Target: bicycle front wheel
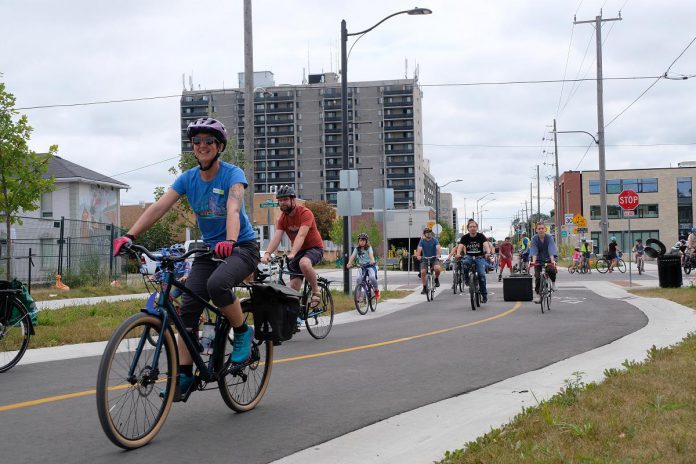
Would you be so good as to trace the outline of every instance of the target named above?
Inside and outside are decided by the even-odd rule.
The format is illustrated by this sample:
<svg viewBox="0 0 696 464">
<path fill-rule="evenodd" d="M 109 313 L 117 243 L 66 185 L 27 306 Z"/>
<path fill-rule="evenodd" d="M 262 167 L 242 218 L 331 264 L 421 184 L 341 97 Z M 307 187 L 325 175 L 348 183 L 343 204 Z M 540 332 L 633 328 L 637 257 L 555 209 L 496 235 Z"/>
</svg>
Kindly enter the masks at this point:
<svg viewBox="0 0 696 464">
<path fill-rule="evenodd" d="M 453 282 L 452 286 L 453 292 L 456 296 L 458 289 L 460 276 L 459 275 L 459 271 L 457 270 L 455 270 L 453 274 Z"/>
<path fill-rule="evenodd" d="M 162 327 L 160 319 L 144 313 L 138 313 L 121 324 L 114 333 L 107 345 L 99 366 L 96 391 L 97 411 L 102 428 L 109 439 L 118 446 L 125 449 L 138 448 L 148 443 L 157 435 L 169 414 L 174 397 L 177 371 L 177 352 L 175 340 L 171 330 Z M 154 347 L 146 341 L 148 333 L 152 330 L 158 332 L 160 337 L 164 334 L 162 348 L 156 365 L 154 365 Z"/>
<path fill-rule="evenodd" d="M 320 285 L 321 293 L 320 303 L 315 308 L 310 308 L 311 298 L 308 298 L 306 309 L 306 313 L 305 324 L 308 331 L 313 338 L 318 339 L 322 339 L 326 337 L 330 331 L 332 327 L 334 316 L 334 302 L 330 291 L 328 287 L 324 285 Z"/>
<path fill-rule="evenodd" d="M 273 343 L 269 341 L 264 342 L 252 340 L 252 352 L 250 361 L 231 370 L 229 360 L 232 350 L 232 331 L 230 325 L 226 323 L 221 328 L 221 334 L 219 340 L 224 340 L 224 345 L 216 347 L 214 364 L 219 370 L 218 387 L 222 397 L 227 406 L 236 412 L 246 412 L 256 407 L 265 393 L 270 382 L 273 360 Z"/>
<path fill-rule="evenodd" d="M 617 266 L 618 270 L 622 273 L 625 273 L 627 268 L 627 267 L 625 263 L 622 259 L 619 259 L 617 262 Z"/>
<path fill-rule="evenodd" d="M 607 260 L 602 258 L 596 260 L 595 267 L 597 271 L 603 274 L 607 272 L 608 270 L 609 264 Z"/>
<path fill-rule="evenodd" d="M 569 265 L 568 270 L 570 274 L 573 274 L 576 270 L 576 269 L 575 265 Z"/>
<path fill-rule="evenodd" d="M 376 290 L 378 290 L 374 288 L 370 285 L 367 292 L 370 310 L 373 312 L 375 312 L 377 308 L 378 300 L 376 294 Z"/>
<path fill-rule="evenodd" d="M 17 364 L 23 356 L 28 347 L 31 333 L 31 328 L 30 317 L 25 307 L 20 300 L 13 296 L 8 296 L 4 298 L 0 307 L 0 373 L 7 371 Z"/>
<path fill-rule="evenodd" d="M 368 297 L 368 293 L 365 287 L 361 281 L 356 286 L 354 290 L 354 302 L 356 310 L 359 314 L 364 315 L 367 313 L 369 304 Z"/>
<path fill-rule="evenodd" d="M 476 297 L 477 291 L 475 283 L 475 274 L 472 272 L 470 272 L 469 277 L 469 285 L 468 285 L 470 297 L 471 308 L 475 311 L 477 306 L 476 303 Z"/>
</svg>

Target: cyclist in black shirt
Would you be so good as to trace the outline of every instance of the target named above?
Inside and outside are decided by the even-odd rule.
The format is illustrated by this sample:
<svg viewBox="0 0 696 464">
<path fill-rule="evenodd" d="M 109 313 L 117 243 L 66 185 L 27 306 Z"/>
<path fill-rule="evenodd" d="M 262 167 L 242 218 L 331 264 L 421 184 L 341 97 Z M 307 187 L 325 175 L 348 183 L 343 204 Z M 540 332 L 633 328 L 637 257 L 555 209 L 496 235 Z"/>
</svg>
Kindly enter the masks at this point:
<svg viewBox="0 0 696 464">
<path fill-rule="evenodd" d="M 457 250 L 457 254 L 464 252 L 466 256 L 464 257 L 463 266 L 465 282 L 468 282 L 470 266 L 475 264 L 479 279 L 479 286 L 484 304 L 487 302 L 486 273 L 486 262 L 480 257 L 488 257 L 491 253 L 491 246 L 484 234 L 478 232 L 478 223 L 474 220 L 470 218 L 466 226 L 469 232 L 461 237 Z"/>
</svg>

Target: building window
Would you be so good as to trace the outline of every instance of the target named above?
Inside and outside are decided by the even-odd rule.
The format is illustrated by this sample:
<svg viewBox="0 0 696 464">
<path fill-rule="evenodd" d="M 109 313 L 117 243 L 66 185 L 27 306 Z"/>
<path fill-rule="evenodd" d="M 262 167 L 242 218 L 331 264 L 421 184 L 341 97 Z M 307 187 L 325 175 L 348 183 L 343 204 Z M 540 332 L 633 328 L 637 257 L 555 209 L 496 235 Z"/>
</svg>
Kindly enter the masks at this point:
<svg viewBox="0 0 696 464">
<path fill-rule="evenodd" d="M 42 193 L 41 200 L 41 214 L 42 218 L 53 218 L 52 205 L 52 192 Z"/>
<path fill-rule="evenodd" d="M 643 179 L 639 179 L 640 183 L 640 192 L 649 193 L 658 192 L 658 178 L 645 178 Z"/>
<path fill-rule="evenodd" d="M 607 180 L 606 182 L 606 186 L 607 194 L 617 194 L 621 193 L 621 180 L 619 179 L 613 179 L 611 180 Z"/>
<path fill-rule="evenodd" d="M 599 180 L 590 180 L 589 183 L 589 190 L 590 194 L 599 194 L 600 192 L 600 185 Z"/>
<path fill-rule="evenodd" d="M 641 204 L 636 208 L 635 213 L 636 217 L 641 218 L 659 218 L 659 204 Z"/>
</svg>

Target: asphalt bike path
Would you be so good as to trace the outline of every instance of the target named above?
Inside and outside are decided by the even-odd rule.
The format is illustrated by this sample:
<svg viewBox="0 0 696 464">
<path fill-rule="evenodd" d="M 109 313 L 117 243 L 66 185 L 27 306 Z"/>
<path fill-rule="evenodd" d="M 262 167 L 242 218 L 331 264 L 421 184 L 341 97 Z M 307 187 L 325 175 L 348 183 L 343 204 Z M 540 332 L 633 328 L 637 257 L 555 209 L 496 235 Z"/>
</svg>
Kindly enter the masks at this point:
<svg viewBox="0 0 696 464">
<path fill-rule="evenodd" d="M 607 300 L 583 288 L 565 288 L 555 301 L 551 312 L 542 315 L 537 304 L 502 302 L 502 287 L 491 282 L 491 300 L 478 311 L 471 311 L 467 295 L 452 295 L 447 276 L 443 276 L 441 289 L 434 302 L 426 302 L 424 296 L 414 295 L 421 302 L 383 317 L 359 316 L 363 323 L 337 324 L 325 341 L 314 340 L 304 331 L 278 348 L 269 390 L 256 410 L 243 414 L 234 414 L 224 404 L 216 391 L 194 393 L 187 404 L 175 404 L 161 432 L 149 446 L 128 453 L 129 457 L 152 459 L 214 459 L 224 456 L 227 462 L 270 462 L 327 442 L 404 413 L 490 385 L 607 344 L 644 327 L 648 318 L 627 302 Z M 94 356 L 68 360 L 20 365 L 2 377 L 3 391 L 0 401 L 0 423 L 13 425 L 1 427 L 8 443 L 14 444 L 2 454 L 11 462 L 120 462 L 124 454 L 107 440 L 98 423 L 93 392 L 100 357 Z M 21 403 L 61 395 L 69 396 L 29 406 Z M 345 462 L 355 462 L 348 453 Z M 325 462 L 321 457 L 310 462 Z"/>
</svg>

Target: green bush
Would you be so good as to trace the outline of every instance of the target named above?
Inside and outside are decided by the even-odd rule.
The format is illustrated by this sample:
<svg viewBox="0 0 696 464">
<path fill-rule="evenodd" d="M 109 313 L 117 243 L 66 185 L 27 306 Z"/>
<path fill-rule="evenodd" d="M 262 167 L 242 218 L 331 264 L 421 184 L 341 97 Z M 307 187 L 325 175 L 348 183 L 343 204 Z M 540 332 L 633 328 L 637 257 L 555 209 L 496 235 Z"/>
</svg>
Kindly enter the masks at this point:
<svg viewBox="0 0 696 464">
<path fill-rule="evenodd" d="M 82 260 L 78 263 L 67 269 L 62 277 L 61 281 L 70 287 L 97 286 L 108 284 L 108 271 L 102 266 L 98 256 L 91 256 Z"/>
</svg>

